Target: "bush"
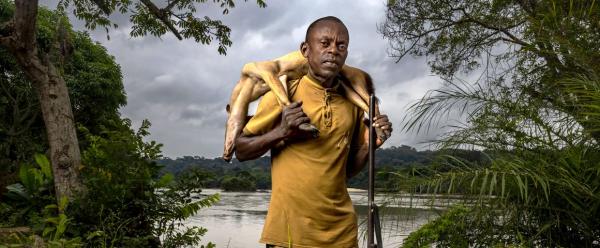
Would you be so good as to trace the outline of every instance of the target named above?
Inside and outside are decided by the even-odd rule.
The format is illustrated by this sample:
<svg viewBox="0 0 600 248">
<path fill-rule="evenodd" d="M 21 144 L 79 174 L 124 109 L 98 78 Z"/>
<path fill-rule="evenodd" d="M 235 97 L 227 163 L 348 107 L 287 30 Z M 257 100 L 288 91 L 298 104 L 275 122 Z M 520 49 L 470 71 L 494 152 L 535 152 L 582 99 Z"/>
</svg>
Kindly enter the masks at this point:
<svg viewBox="0 0 600 248">
<path fill-rule="evenodd" d="M 102 246 L 131 247 L 174 247 L 197 246 L 206 230 L 200 227 L 182 228 L 182 221 L 188 217 L 195 214 L 203 207 L 208 207 L 219 199 L 218 194 L 202 199 L 194 197 L 201 191 L 202 178 L 189 178 L 185 180 L 173 181 L 173 175 L 167 174 L 158 178 L 161 167 L 154 162 L 160 155 L 160 144 L 153 142 L 144 142 L 143 138 L 148 134 L 149 122 L 145 121 L 136 133 L 131 130 L 129 120 L 124 119 L 119 130 L 107 131 L 98 136 L 87 133 L 86 138 L 90 145 L 83 153 L 84 168 L 83 175 L 88 194 L 78 200 L 70 210 L 77 221 L 76 235 L 91 237 L 86 245 L 91 247 Z M 86 133 L 85 127 L 81 132 Z"/>
<path fill-rule="evenodd" d="M 90 134 L 83 126 L 80 130 L 85 135 L 89 146 L 83 153 L 84 166 L 82 173 L 88 193 L 76 199 L 62 199 L 58 205 L 54 196 L 52 175 L 49 161 L 42 155 L 35 155 L 37 166 L 25 165 L 20 166 L 19 183 L 8 186 L 8 192 L 3 196 L 7 199 L 0 204 L 1 226 L 25 226 L 28 232 L 0 238 L 1 242 L 19 247 L 41 242 L 50 247 L 200 247 L 201 238 L 207 230 L 201 227 L 184 227 L 183 220 L 195 214 L 202 208 L 207 207 L 218 201 L 220 195 L 214 195 L 201 199 L 197 197 L 201 191 L 206 175 L 201 173 L 190 174 L 175 182 L 172 174 L 166 174 L 159 178 L 158 173 L 161 168 L 153 161 L 160 157 L 160 144 L 153 142 L 144 142 L 143 138 L 148 134 L 149 122 L 145 121 L 137 132 L 131 130 L 130 121 L 126 119 L 111 125 L 120 129 L 106 130 L 99 135 Z M 210 242 L 205 247 L 215 247 Z"/>
<path fill-rule="evenodd" d="M 221 188 L 226 191 L 256 191 L 256 183 L 250 179 L 245 177 L 235 176 L 224 176 L 221 182 Z"/>
</svg>

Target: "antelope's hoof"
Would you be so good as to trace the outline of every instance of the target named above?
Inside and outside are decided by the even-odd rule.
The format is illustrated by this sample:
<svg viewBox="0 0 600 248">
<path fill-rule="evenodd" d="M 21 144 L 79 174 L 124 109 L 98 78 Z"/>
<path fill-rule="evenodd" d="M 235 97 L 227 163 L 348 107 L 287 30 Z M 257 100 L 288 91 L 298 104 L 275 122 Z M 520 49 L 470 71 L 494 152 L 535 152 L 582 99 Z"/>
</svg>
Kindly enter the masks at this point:
<svg viewBox="0 0 600 248">
<path fill-rule="evenodd" d="M 298 128 L 303 131 L 310 132 L 313 138 L 317 138 L 319 135 L 319 130 L 313 125 L 309 123 L 301 123 Z"/>
<path fill-rule="evenodd" d="M 232 156 L 227 154 L 224 154 L 222 157 L 223 160 L 227 162 L 231 162 L 232 158 Z"/>
</svg>

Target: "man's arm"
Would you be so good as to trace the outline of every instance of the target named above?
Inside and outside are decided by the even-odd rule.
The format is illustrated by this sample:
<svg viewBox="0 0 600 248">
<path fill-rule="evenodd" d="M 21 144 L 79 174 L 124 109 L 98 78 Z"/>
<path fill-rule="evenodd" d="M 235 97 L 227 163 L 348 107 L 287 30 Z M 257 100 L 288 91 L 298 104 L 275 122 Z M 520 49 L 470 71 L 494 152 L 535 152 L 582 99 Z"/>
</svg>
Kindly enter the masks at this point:
<svg viewBox="0 0 600 248">
<path fill-rule="evenodd" d="M 369 130 L 367 126 L 364 131 L 363 135 L 359 135 L 356 141 L 353 140 L 353 146 L 352 144 L 347 164 L 347 178 L 351 178 L 360 172 L 364 167 L 368 159 L 369 149 L 368 150 Z M 387 116 L 388 115 L 381 115 L 374 117 L 374 128 L 380 128 L 383 130 L 389 130 L 390 136 L 393 130 L 392 125 Z M 376 140 L 376 148 L 380 147 L 383 143 L 385 142 L 378 138 Z"/>
<path fill-rule="evenodd" d="M 243 133 L 238 136 L 236 140 L 236 151 L 235 149 L 236 158 L 240 161 L 250 160 L 255 159 L 261 156 L 285 138 L 278 129 L 279 128 L 275 128 L 265 134 L 256 136 L 245 136 Z"/>
<path fill-rule="evenodd" d="M 236 158 L 240 161 L 255 159 L 261 156 L 283 140 L 306 136 L 306 133 L 297 128 L 303 123 L 308 123 L 311 121 L 302 110 L 301 106 L 302 102 L 294 102 L 283 108 L 281 119 L 280 123 L 274 128 L 262 135 L 248 136 L 241 134 L 236 139 Z"/>
</svg>

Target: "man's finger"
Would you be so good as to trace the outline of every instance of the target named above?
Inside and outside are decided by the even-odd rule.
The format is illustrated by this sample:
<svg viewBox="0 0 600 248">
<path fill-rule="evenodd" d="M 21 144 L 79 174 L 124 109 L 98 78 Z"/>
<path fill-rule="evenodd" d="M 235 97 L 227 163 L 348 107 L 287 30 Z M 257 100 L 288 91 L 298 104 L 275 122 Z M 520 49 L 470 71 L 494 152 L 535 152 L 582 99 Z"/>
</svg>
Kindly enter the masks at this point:
<svg viewBox="0 0 600 248">
<path fill-rule="evenodd" d="M 379 116 L 379 118 L 376 118 L 375 121 L 376 123 L 389 122 L 389 120 L 387 116 Z"/>
<path fill-rule="evenodd" d="M 303 111 L 301 107 L 299 106 L 292 108 L 284 109 L 284 114 L 291 114 L 299 112 L 302 112 Z"/>
<path fill-rule="evenodd" d="M 292 124 L 293 124 L 294 127 L 297 127 L 304 123 L 310 123 L 310 119 L 307 117 L 300 117 L 302 118 L 295 119 Z"/>
<path fill-rule="evenodd" d="M 296 108 L 302 105 L 302 101 L 296 101 L 298 102 L 293 102 L 285 107 L 289 108 Z"/>
<path fill-rule="evenodd" d="M 286 116 L 286 120 L 290 122 L 294 121 L 296 119 L 306 116 L 305 113 L 300 111 L 300 112 L 293 113 L 289 114 Z"/>
<path fill-rule="evenodd" d="M 391 129 L 392 127 L 392 123 L 388 122 L 386 123 L 378 123 L 378 125 L 376 126 L 378 126 L 382 129 Z"/>
</svg>

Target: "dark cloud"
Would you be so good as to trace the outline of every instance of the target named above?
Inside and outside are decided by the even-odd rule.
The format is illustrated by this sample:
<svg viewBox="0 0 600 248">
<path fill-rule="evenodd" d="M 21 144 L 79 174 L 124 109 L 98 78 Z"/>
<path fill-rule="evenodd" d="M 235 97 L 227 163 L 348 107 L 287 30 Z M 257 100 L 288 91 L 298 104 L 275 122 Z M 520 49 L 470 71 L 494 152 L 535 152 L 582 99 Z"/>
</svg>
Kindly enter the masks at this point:
<svg viewBox="0 0 600 248">
<path fill-rule="evenodd" d="M 429 90 L 441 86 L 439 78 L 429 75 L 429 70 L 424 59 L 407 58 L 398 63 L 387 54 L 388 43 L 377 31 L 377 25 L 383 22 L 385 17 L 385 1 L 267 1 L 268 8 L 259 8 L 254 1 L 238 1 L 228 15 L 221 15 L 221 9 L 210 1 L 198 5 L 198 17 L 206 16 L 221 20 L 232 29 L 231 38 L 234 44 L 229 48 L 226 56 L 218 55 L 216 45 L 201 45 L 190 40 L 178 41 L 171 33 L 159 38 L 153 37 L 129 38 L 130 26 L 127 15 L 115 14 L 113 19 L 120 27 L 109 31 L 110 41 L 106 36 L 106 32 L 102 30 L 91 31 L 92 36 L 104 45 L 122 67 L 126 92 L 128 96 L 128 105 L 121 109 L 122 114 L 138 125 L 144 118 L 153 122 L 151 138 L 164 144 L 164 154 L 171 157 L 187 155 L 198 155 L 208 157 L 220 156 L 222 149 L 226 113 L 224 109 L 232 89 L 239 78 L 239 73 L 244 63 L 275 58 L 299 48 L 308 25 L 317 18 L 330 15 L 336 16 L 344 21 L 350 32 L 350 49 L 347 63 L 361 68 L 371 74 L 376 84 L 377 91 L 382 103 L 382 110 L 390 116 L 397 130 L 385 146 L 406 144 L 423 149 L 428 147 L 420 143 L 436 136 L 442 129 L 434 130 L 427 134 L 408 134 L 400 132 L 401 122 L 406 112 L 406 106 L 420 98 Z M 81 29 L 84 23 L 72 18 L 75 27 Z"/>
</svg>

